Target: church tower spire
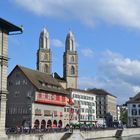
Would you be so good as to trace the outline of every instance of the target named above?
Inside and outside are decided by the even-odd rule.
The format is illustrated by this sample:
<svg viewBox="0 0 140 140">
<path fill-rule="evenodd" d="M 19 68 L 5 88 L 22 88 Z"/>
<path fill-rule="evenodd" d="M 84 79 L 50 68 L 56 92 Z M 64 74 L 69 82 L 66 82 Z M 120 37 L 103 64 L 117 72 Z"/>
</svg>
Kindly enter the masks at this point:
<svg viewBox="0 0 140 140">
<path fill-rule="evenodd" d="M 50 43 L 49 34 L 46 28 L 44 28 L 40 34 L 39 41 L 39 48 L 37 52 L 37 70 L 39 70 L 41 72 L 48 73 L 46 74 L 51 74 L 51 61 L 52 63 L 51 58 L 51 54 Z"/>
<path fill-rule="evenodd" d="M 63 76 L 66 81 L 67 85 L 66 83 L 66 88 L 77 88 L 78 71 L 78 57 L 76 49 L 74 36 L 72 32 L 71 31 L 67 34 L 65 44 L 65 51 L 63 57 Z"/>
<path fill-rule="evenodd" d="M 76 51 L 75 41 L 73 33 L 71 31 L 69 32 L 68 33 L 66 37 L 65 46 L 65 51 L 72 51 L 70 52 Z"/>
</svg>

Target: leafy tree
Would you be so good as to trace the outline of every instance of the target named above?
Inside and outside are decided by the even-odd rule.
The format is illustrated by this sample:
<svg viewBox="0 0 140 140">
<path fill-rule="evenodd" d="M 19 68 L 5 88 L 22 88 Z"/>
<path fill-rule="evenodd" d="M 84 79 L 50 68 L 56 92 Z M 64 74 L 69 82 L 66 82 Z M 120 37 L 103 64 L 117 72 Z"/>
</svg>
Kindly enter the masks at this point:
<svg viewBox="0 0 140 140">
<path fill-rule="evenodd" d="M 128 120 L 128 114 L 127 110 L 123 110 L 122 112 L 121 110 L 121 121 L 123 124 L 127 124 Z"/>
</svg>

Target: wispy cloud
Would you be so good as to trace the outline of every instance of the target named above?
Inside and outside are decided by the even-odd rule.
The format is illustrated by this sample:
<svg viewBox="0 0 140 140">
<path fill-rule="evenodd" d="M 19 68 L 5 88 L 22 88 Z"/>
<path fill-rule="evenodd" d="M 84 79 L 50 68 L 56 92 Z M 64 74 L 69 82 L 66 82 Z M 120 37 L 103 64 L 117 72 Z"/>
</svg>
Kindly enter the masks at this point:
<svg viewBox="0 0 140 140">
<path fill-rule="evenodd" d="M 93 57 L 93 53 L 94 54 L 92 50 L 90 48 L 86 48 L 81 50 L 82 55 L 84 55 L 86 57 Z"/>
<path fill-rule="evenodd" d="M 52 39 L 50 43 L 51 43 L 52 46 L 57 47 L 64 47 L 64 44 L 61 40 L 57 39 Z"/>
<path fill-rule="evenodd" d="M 23 0 L 25 1 L 19 0 L 13 0 L 14 3 L 21 6 L 25 9 L 30 11 L 37 15 L 42 16 L 60 17 L 79 20 L 84 23 L 90 26 L 95 26 L 96 23 L 102 21 L 109 23 L 123 26 L 128 27 L 140 29 L 140 2 L 139 0 L 85 0 L 64 0 L 54 0 L 56 1 L 50 0 Z"/>
<path fill-rule="evenodd" d="M 113 52 L 109 50 L 107 50 L 107 51 L 103 53 L 99 62 L 97 75 L 96 75 L 93 77 L 79 77 L 79 86 L 82 88 L 102 88 L 108 91 L 117 96 L 120 102 L 120 103 L 124 103 L 125 101 L 129 99 L 130 96 L 133 96 L 140 91 L 140 61 L 138 60 L 133 60 L 129 58 L 126 58 L 119 54 Z"/>
</svg>

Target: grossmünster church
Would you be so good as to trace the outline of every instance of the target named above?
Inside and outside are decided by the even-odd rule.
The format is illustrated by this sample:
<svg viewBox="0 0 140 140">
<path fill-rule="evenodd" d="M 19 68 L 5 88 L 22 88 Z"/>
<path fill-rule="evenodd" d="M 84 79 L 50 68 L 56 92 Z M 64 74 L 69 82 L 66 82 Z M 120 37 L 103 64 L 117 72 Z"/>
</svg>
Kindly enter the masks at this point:
<svg viewBox="0 0 140 140">
<path fill-rule="evenodd" d="M 62 86 L 62 87 L 66 89 L 67 88 L 72 88 L 76 89 L 77 88 L 78 70 L 78 55 L 76 49 L 74 36 L 72 32 L 71 31 L 67 34 L 65 42 L 65 51 L 63 55 L 63 77 L 60 77 L 55 71 L 54 76 L 59 82 Z M 37 71 L 38 69 L 41 73 L 42 72 L 49 74 L 52 74 L 52 54 L 50 45 L 50 41 L 49 34 L 46 28 L 44 28 L 40 34 L 39 41 L 39 48 L 37 52 Z"/>
</svg>

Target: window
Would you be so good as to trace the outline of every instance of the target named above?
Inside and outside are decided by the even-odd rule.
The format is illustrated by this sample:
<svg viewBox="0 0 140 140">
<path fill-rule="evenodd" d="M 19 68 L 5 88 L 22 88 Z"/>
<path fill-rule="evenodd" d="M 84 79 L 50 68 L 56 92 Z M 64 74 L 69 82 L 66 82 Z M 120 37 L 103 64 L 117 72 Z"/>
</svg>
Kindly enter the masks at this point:
<svg viewBox="0 0 140 140">
<path fill-rule="evenodd" d="M 85 112 L 88 113 L 88 109 L 86 109 Z"/>
<path fill-rule="evenodd" d="M 45 87 L 45 83 L 42 83 L 42 86 Z"/>
<path fill-rule="evenodd" d="M 45 98 L 48 99 L 48 94 L 45 94 Z"/>
<path fill-rule="evenodd" d="M 47 60 L 48 60 L 48 55 L 46 54 L 44 54 L 44 58 L 42 59 Z"/>
<path fill-rule="evenodd" d="M 27 81 L 25 79 L 21 82 L 23 82 L 23 85 L 27 85 Z"/>
<path fill-rule="evenodd" d="M 38 95 L 39 100 L 41 97 L 42 99 L 42 94 L 41 93 L 39 94 Z"/>
<path fill-rule="evenodd" d="M 60 96 L 58 95 L 56 95 L 56 101 L 59 101 L 60 100 Z"/>
<path fill-rule="evenodd" d="M 65 98 L 66 97 L 62 96 L 62 102 L 65 102 Z"/>
<path fill-rule="evenodd" d="M 47 64 L 45 64 L 44 68 L 44 72 L 47 73 L 49 72 L 49 68 Z"/>
<path fill-rule="evenodd" d="M 20 92 L 19 91 L 15 91 L 15 97 L 18 97 Z"/>
<path fill-rule="evenodd" d="M 27 97 L 30 98 L 31 98 L 31 91 L 28 91 L 27 93 Z"/>
<path fill-rule="evenodd" d="M 12 86 L 13 84 L 13 82 L 9 81 L 9 86 Z"/>
<path fill-rule="evenodd" d="M 54 95 L 51 95 L 51 100 L 54 100 Z"/>
<path fill-rule="evenodd" d="M 75 70 L 74 66 L 71 66 L 71 75 L 74 75 L 75 74 Z"/>
<path fill-rule="evenodd" d="M 47 85 L 48 88 L 52 88 L 52 85 Z"/>
<path fill-rule="evenodd" d="M 17 80 L 15 84 L 18 85 L 20 85 L 20 80 Z"/>
<path fill-rule="evenodd" d="M 74 51 L 74 42 L 71 38 L 72 47 L 72 51 Z"/>
<path fill-rule="evenodd" d="M 135 109 L 136 105 L 135 104 L 132 105 Z"/>
<path fill-rule="evenodd" d="M 83 107 L 81 111 L 84 112 L 84 108 Z"/>
<path fill-rule="evenodd" d="M 85 102 L 81 101 L 81 105 L 85 104 L 83 103 Z"/>
<path fill-rule="evenodd" d="M 74 99 L 74 94 L 72 96 Z"/>
<path fill-rule="evenodd" d="M 67 110 L 67 108 L 64 108 L 64 112 L 68 111 Z"/>
<path fill-rule="evenodd" d="M 71 56 L 70 62 L 74 62 L 74 56 Z"/>
<path fill-rule="evenodd" d="M 17 79 L 18 77 L 19 79 L 20 75 L 17 71 L 16 76 Z"/>
<path fill-rule="evenodd" d="M 132 115 L 137 115 L 137 110 L 136 109 L 132 109 Z"/>
<path fill-rule="evenodd" d="M 84 99 L 84 96 L 81 95 L 81 99 Z"/>
<path fill-rule="evenodd" d="M 69 108 L 67 108 L 67 112 L 69 112 Z"/>
<path fill-rule="evenodd" d="M 95 113 L 95 110 L 93 108 L 92 113 Z"/>
<path fill-rule="evenodd" d="M 35 116 L 41 116 L 41 109 L 37 109 L 39 108 L 35 109 Z M 23 109 L 23 114 L 25 112 Z"/>
<path fill-rule="evenodd" d="M 78 105 L 80 105 L 80 101 L 78 101 Z"/>
</svg>

